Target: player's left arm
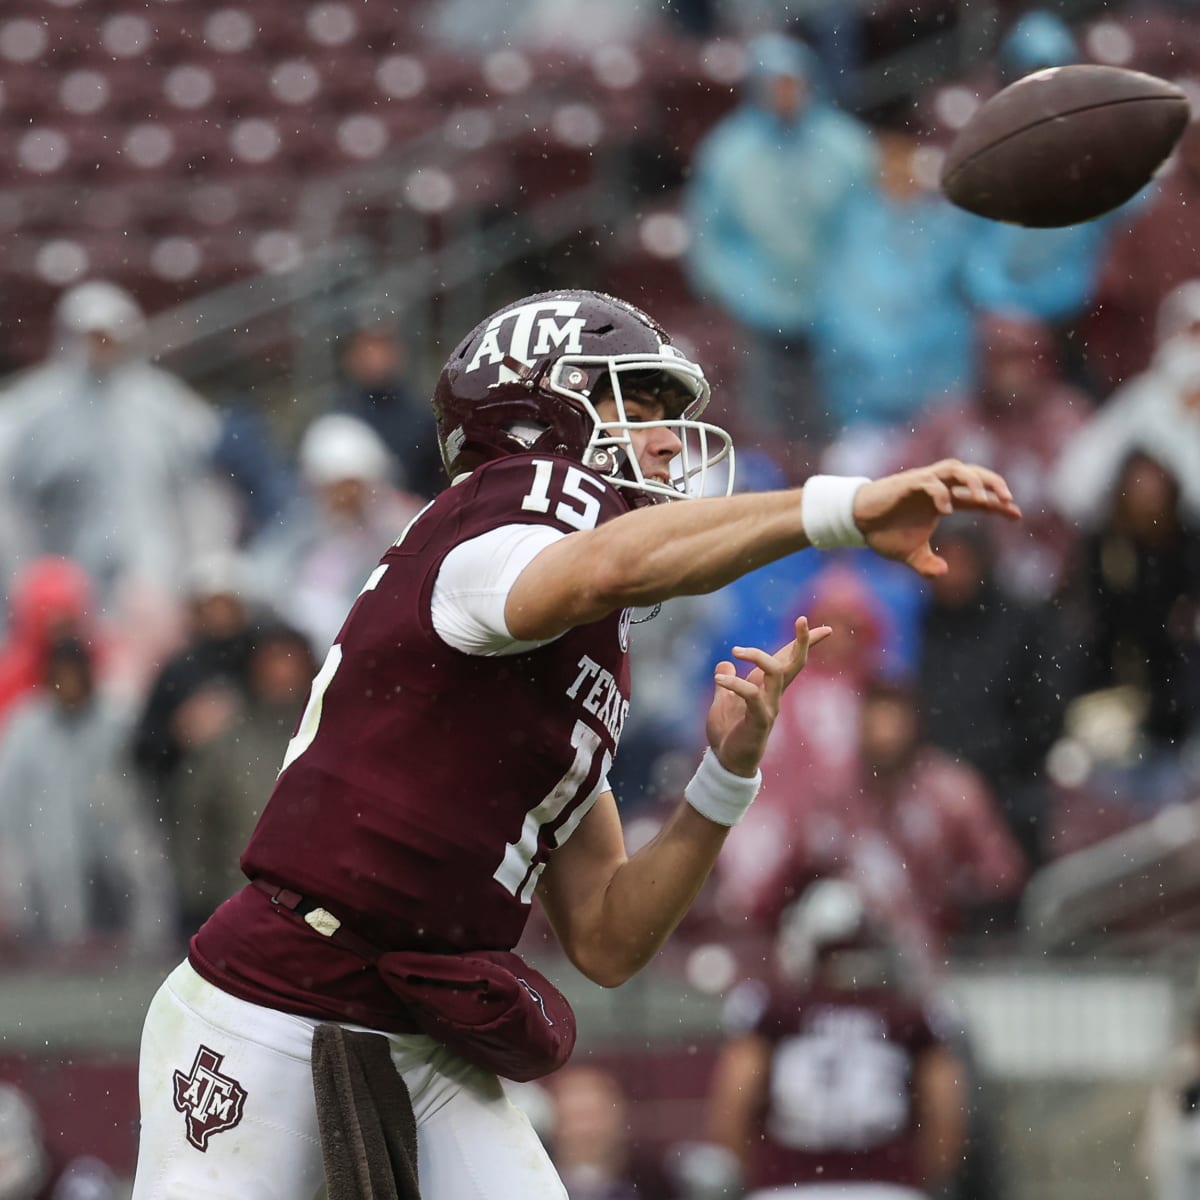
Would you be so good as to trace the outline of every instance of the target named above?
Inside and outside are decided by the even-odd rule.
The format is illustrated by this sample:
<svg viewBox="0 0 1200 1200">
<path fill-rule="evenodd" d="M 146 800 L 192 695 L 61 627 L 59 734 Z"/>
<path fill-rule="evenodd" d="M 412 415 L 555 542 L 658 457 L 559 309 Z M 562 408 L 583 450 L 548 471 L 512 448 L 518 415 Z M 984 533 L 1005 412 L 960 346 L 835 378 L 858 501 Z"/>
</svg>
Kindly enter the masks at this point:
<svg viewBox="0 0 1200 1200">
<path fill-rule="evenodd" d="M 603 793 L 567 842 L 553 852 L 540 881 L 538 895 L 565 952 L 586 976 L 602 986 L 619 986 L 648 963 L 685 914 L 710 873 L 735 817 L 724 823 L 700 813 L 705 799 L 690 784 L 686 799 L 682 799 L 656 836 L 629 858 L 613 793 Z M 810 632 L 803 616 L 796 623 L 795 640 L 772 655 L 756 648 L 734 648 L 735 656 L 754 665 L 748 676 L 738 676 L 731 660 L 718 664 L 714 679 L 716 691 L 705 729 L 715 763 L 701 769 L 729 781 L 735 794 L 743 786 L 752 797 L 760 761 L 784 691 L 804 666 L 810 645 L 825 639 L 831 631 L 824 626 Z"/>
</svg>

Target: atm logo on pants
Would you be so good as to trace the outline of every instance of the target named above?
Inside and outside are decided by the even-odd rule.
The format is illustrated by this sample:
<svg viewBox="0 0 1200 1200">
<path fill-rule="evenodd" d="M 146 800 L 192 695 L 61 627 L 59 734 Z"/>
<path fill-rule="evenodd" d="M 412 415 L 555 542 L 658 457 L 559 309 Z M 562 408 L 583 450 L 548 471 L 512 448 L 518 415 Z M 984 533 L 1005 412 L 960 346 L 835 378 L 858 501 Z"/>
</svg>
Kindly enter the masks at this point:
<svg viewBox="0 0 1200 1200">
<path fill-rule="evenodd" d="M 177 1070 L 173 1072 L 175 1108 L 185 1114 L 188 1142 L 201 1151 L 206 1151 L 209 1138 L 216 1133 L 235 1127 L 242 1118 L 246 1092 L 237 1081 L 220 1073 L 223 1056 L 201 1044 L 189 1075 Z"/>
</svg>

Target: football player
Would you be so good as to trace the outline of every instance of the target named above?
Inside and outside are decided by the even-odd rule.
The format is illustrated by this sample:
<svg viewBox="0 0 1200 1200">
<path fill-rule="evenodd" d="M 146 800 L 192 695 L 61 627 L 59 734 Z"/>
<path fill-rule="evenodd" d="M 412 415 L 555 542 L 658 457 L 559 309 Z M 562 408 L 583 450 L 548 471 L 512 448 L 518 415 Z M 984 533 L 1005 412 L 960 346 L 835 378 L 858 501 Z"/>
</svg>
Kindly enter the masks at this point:
<svg viewBox="0 0 1200 1200">
<path fill-rule="evenodd" d="M 1018 517 L 1008 486 L 992 471 L 951 460 L 875 481 L 817 476 L 799 490 L 708 497 L 712 468 L 734 454 L 727 434 L 699 420 L 710 394 L 703 374 L 652 319 L 627 303 L 589 291 L 561 291 L 522 299 L 484 321 L 454 350 L 435 388 L 434 411 L 450 485 L 411 520 L 371 573 L 316 677 L 261 820 L 240 862 L 251 884 L 216 910 L 150 1004 L 139 1063 L 142 1130 L 134 1197 L 219 1196 L 250 1200 L 301 1200 L 321 1194 L 324 1180 L 311 1066 L 314 1031 L 321 1023 L 382 1032 L 413 1103 L 423 1200 L 525 1200 L 566 1195 L 528 1122 L 505 1098 L 495 1072 L 430 1037 L 395 991 L 374 949 L 453 958 L 515 946 L 536 894 L 569 958 L 593 982 L 617 987 L 653 957 L 704 883 L 727 833 L 757 793 L 760 760 L 784 690 L 828 631 L 797 619 L 794 639 L 781 649 L 739 648 L 715 667 L 707 751 L 674 814 L 650 843 L 628 858 L 608 776 L 630 700 L 627 656 L 631 608 L 716 589 L 760 565 L 810 546 L 867 545 L 930 576 L 944 569 L 928 541 L 939 517 L 959 507 Z"/>
<path fill-rule="evenodd" d="M 920 1200 L 939 1193 L 961 1162 L 965 1145 L 968 1102 L 964 1082 L 965 1068 L 941 1019 L 887 931 L 868 915 L 856 885 L 840 878 L 816 880 L 782 916 L 777 938 L 777 972 L 772 978 L 745 983 L 731 994 L 726 1014 L 733 1034 L 718 1058 L 709 1108 L 710 1147 L 687 1147 L 688 1154 L 707 1167 L 707 1186 L 723 1174 L 728 1196 L 742 1196 L 741 1179 L 748 1189 L 747 1200 L 836 1196 L 851 1200 Z M 712 1152 L 719 1147 L 728 1153 L 724 1161 Z"/>
</svg>

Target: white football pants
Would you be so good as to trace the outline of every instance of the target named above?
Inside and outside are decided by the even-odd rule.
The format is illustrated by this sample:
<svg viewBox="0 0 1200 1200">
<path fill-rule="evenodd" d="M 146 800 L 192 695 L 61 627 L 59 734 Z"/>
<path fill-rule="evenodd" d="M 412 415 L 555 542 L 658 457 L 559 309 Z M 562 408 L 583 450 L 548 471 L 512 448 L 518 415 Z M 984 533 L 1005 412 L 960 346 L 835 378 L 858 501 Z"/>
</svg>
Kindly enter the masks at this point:
<svg viewBox="0 0 1200 1200">
<path fill-rule="evenodd" d="M 184 962 L 165 981 L 150 1005 L 143 1032 L 139 1071 L 141 1138 L 132 1200 L 318 1200 L 326 1194 L 310 1062 L 313 1033 L 319 1022 L 251 1004 L 213 987 Z M 390 1035 L 392 1060 L 410 1091 L 418 1133 L 418 1167 L 422 1200 L 566 1200 L 566 1191 L 526 1116 L 508 1100 L 497 1077 L 467 1063 L 426 1036 Z"/>
</svg>

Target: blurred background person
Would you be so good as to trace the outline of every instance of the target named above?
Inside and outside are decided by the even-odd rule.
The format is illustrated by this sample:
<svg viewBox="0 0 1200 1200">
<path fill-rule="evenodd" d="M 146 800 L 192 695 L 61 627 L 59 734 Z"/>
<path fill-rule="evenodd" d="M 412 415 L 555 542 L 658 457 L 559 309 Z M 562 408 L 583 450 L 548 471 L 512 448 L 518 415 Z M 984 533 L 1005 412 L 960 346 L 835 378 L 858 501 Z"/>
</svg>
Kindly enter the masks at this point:
<svg viewBox="0 0 1200 1200">
<path fill-rule="evenodd" d="M 344 413 L 363 421 L 379 436 L 392 456 L 397 472 L 395 482 L 409 492 L 429 499 L 445 486 L 445 475 L 433 421 L 426 399 L 415 391 L 408 377 L 408 354 L 398 328 L 382 320 L 361 322 L 352 329 L 340 345 L 339 362 L 342 379 L 331 411 Z"/>
<path fill-rule="evenodd" d="M 811 583 L 811 599 L 796 610 L 813 613 L 812 619 L 835 629 L 823 648 L 828 651 L 805 665 L 810 678 L 798 678 L 784 695 L 771 744 L 762 764 L 763 785 L 753 806 L 730 833 L 719 860 L 717 906 L 725 912 L 753 911 L 763 882 L 791 862 L 793 832 L 803 821 L 812 790 L 818 786 L 833 794 L 850 789 L 856 783 L 860 751 L 859 738 L 863 685 L 885 670 L 890 617 L 869 582 L 843 559 L 826 566 Z"/>
<path fill-rule="evenodd" d="M 551 1156 L 565 1186 L 569 1200 L 637 1200 L 640 1194 L 630 1174 L 630 1154 L 632 1114 L 620 1081 L 610 1072 L 594 1065 L 567 1065 L 549 1080 L 549 1093 L 552 1104 L 549 1132 Z"/>
<path fill-rule="evenodd" d="M 173 837 L 179 814 L 178 789 L 185 759 L 226 731 L 237 719 L 246 686 L 248 662 L 253 642 L 253 611 L 247 592 L 246 565 L 237 555 L 220 553 L 199 558 L 185 572 L 186 628 L 178 648 L 162 665 L 146 693 L 132 736 L 132 755 L 170 843 L 172 857 L 177 863 L 185 848 L 174 845 Z"/>
<path fill-rule="evenodd" d="M 8 595 L 8 625 L 0 650 L 0 722 L 6 719 L 12 707 L 45 682 L 48 652 L 59 638 L 74 636 L 89 646 L 101 666 L 107 666 L 108 648 L 99 634 L 92 581 L 80 565 L 68 559 L 46 556 L 31 561 L 17 576 Z"/>
<path fill-rule="evenodd" d="M 90 1154 L 66 1156 L 52 1149 L 46 1136 L 47 1129 L 29 1092 L 13 1083 L 0 1083 L 0 1200 L 119 1200 L 122 1190 L 119 1180 L 108 1164 Z"/>
<path fill-rule="evenodd" d="M 722 916 L 736 928 L 747 920 L 760 928 L 775 928 L 784 909 L 816 878 L 838 875 L 857 884 L 869 913 L 882 922 L 912 962 L 933 974 L 946 968 L 954 939 L 970 928 L 1011 927 L 1012 909 L 1026 878 L 1027 864 L 984 778 L 968 763 L 955 760 L 924 738 L 913 685 L 901 681 L 874 678 L 862 684 L 857 759 L 850 783 L 826 789 L 821 778 L 784 777 L 779 785 L 795 789 L 796 801 L 787 809 L 788 823 L 776 833 L 788 852 L 764 860 L 761 871 L 742 880 L 736 892 L 723 896 Z"/>
<path fill-rule="evenodd" d="M 884 930 L 871 920 L 855 887 L 842 879 L 815 881 L 785 912 L 778 931 L 776 971 L 735 990 L 726 1009 L 730 1036 L 718 1058 L 708 1101 L 707 1138 L 729 1153 L 730 1175 L 739 1174 L 750 1200 L 774 1200 L 793 1195 L 835 1195 L 862 1200 L 909 1200 L 937 1195 L 963 1163 L 970 1101 L 965 1066 L 915 978 Z"/>
<path fill-rule="evenodd" d="M 0 851 L 4 865 L 2 887 L 10 933 L 24 951 L 84 949 L 91 943 L 112 942 L 133 953 L 149 953 L 172 948 L 174 895 L 161 837 L 149 817 L 126 762 L 129 718 L 95 690 L 93 656 L 84 644 L 70 637 L 55 642 L 46 656 L 44 686 L 15 709 L 0 739 Z"/>
<path fill-rule="evenodd" d="M 1053 780 L 1050 848 L 1061 857 L 1195 799 L 1200 778 L 1195 753 L 1200 723 L 1200 639 L 1196 627 L 1200 608 L 1200 543 L 1184 511 L 1181 481 L 1155 451 L 1139 449 L 1135 438 L 1096 522 L 1093 514 L 1064 605 L 1078 650 L 1079 663 L 1066 716 L 1063 744 L 1049 760 Z"/>
<path fill-rule="evenodd" d="M 1063 378 L 1052 333 L 1043 321 L 1025 312 L 980 312 L 970 339 L 978 366 L 977 384 L 917 418 L 910 434 L 902 439 L 888 469 L 916 460 L 913 456 L 960 457 L 972 462 L 979 456 L 997 466 L 1021 493 L 1023 517 L 1020 530 L 989 531 L 999 586 L 1016 597 L 1037 601 L 1053 597 L 1073 567 L 1078 535 L 1058 510 L 1049 483 L 1057 466 L 1093 411 L 1089 396 Z"/>
<path fill-rule="evenodd" d="M 282 617 L 306 634 L 321 657 L 334 640 L 352 604 L 384 552 L 423 505 L 420 498 L 395 487 L 394 461 L 382 439 L 364 422 L 341 412 L 320 416 L 307 427 L 297 452 L 304 494 L 282 525 L 266 534 L 248 549 L 255 594 L 273 606 Z"/>
<path fill-rule="evenodd" d="M 1194 237 L 1194 215 L 1200 202 L 1200 122 L 1194 119 L 1185 131 L 1168 167 L 1156 180 L 1153 193 L 1140 205 L 1131 226 L 1114 239 L 1104 259 L 1096 289 L 1096 302 L 1084 327 L 1088 370 L 1103 392 L 1147 368 L 1154 353 L 1156 319 L 1163 301 L 1177 286 L 1200 276 L 1200 241 Z"/>
<path fill-rule="evenodd" d="M 1049 482 L 1054 503 L 1068 519 L 1092 531 L 1104 520 L 1120 475 L 1131 453 L 1145 450 L 1175 475 L 1185 518 L 1194 526 L 1200 524 L 1200 286 L 1191 279 L 1167 295 L 1157 313 L 1157 345 L 1151 364 L 1116 388 L 1066 446 Z"/>
<path fill-rule="evenodd" d="M 712 128 L 696 152 L 685 198 L 691 238 L 689 265 L 695 288 L 736 319 L 742 330 L 738 393 L 744 424 L 783 453 L 787 443 L 798 443 L 796 469 L 803 471 L 809 462 L 805 442 L 824 439 L 828 423 L 812 374 L 812 332 L 829 264 L 829 247 L 839 243 L 850 197 L 869 182 L 875 169 L 875 152 L 868 130 L 821 95 L 813 53 L 800 41 L 773 33 L 753 40 L 747 47 L 746 95 L 740 106 Z"/>
<path fill-rule="evenodd" d="M 67 557 L 79 563 L 95 582 L 100 609 L 118 620 L 135 622 L 142 641 L 152 638 L 156 622 L 164 639 L 169 635 L 185 567 L 199 554 L 231 543 L 236 525 L 230 502 L 212 468 L 212 456 L 221 432 L 218 414 L 181 379 L 143 359 L 139 344 L 145 330 L 143 312 L 128 291 L 105 281 L 89 281 L 67 291 L 55 311 L 57 347 L 47 362 L 20 377 L 0 397 L 0 472 L 6 500 L 17 517 L 24 558 L 47 554 Z"/>
<path fill-rule="evenodd" d="M 246 884 L 238 863 L 277 776 L 289 738 L 304 707 L 317 664 L 307 636 L 279 622 L 257 625 L 251 634 L 244 672 L 244 695 L 232 720 L 211 737 L 183 751 L 174 811 L 176 815 L 172 834 L 179 884 L 182 927 L 190 936 L 219 904 Z"/>
<path fill-rule="evenodd" d="M 895 430 L 905 429 L 922 409 L 937 407 L 952 391 L 970 385 L 972 365 L 970 346 L 971 309 L 964 295 L 963 272 L 974 222 L 940 196 L 911 104 L 901 103 L 877 114 L 874 126 L 875 172 L 838 201 L 843 218 L 825 233 L 825 269 L 820 281 L 813 336 L 819 393 L 827 407 L 826 429 L 832 438 L 864 426 Z"/>
<path fill-rule="evenodd" d="M 250 396 L 226 389 L 216 400 L 216 409 L 220 422 L 219 436 L 212 452 L 212 469 L 221 482 L 223 494 L 233 510 L 232 543 L 242 547 L 283 515 L 296 496 L 297 485 L 293 465 L 261 406 Z"/>
<path fill-rule="evenodd" d="M 1200 611 L 1200 559 L 1195 528 L 1185 523 L 1181 510 L 1181 484 L 1178 476 L 1153 454 L 1134 450 L 1127 458 L 1114 485 L 1105 521 L 1086 538 L 1078 584 L 1077 612 L 1083 619 L 1084 672 L 1079 684 L 1082 691 L 1125 685 L 1140 695 L 1145 709 L 1145 731 L 1158 746 L 1178 748 L 1197 723 L 1193 674 L 1197 667 L 1197 616 Z"/>
<path fill-rule="evenodd" d="M 929 584 L 929 601 L 922 618 L 922 650 L 917 685 L 925 733 L 932 745 L 981 772 L 1029 864 L 1038 865 L 1044 857 L 1045 821 L 1049 799 L 1045 767 L 1047 755 L 1062 731 L 1067 701 L 1077 690 L 1082 654 L 1058 604 L 1023 600 L 1001 588 L 995 545 L 978 523 L 951 521 L 939 528 L 937 546 L 949 569 Z"/>
<path fill-rule="evenodd" d="M 11 1083 L 1 1083 L 0 1088 L 0 1200 L 37 1200 L 47 1194 L 44 1187 L 50 1179 L 51 1167 L 37 1114 L 31 1101 L 21 1089 Z"/>
<path fill-rule="evenodd" d="M 885 844 L 911 882 L 919 925 L 920 948 L 943 969 L 950 940 L 969 929 L 985 929 L 1002 913 L 1001 927 L 1009 927 L 1013 908 L 1029 869 L 984 777 L 968 763 L 954 760 L 929 739 L 913 685 L 890 680 L 872 680 L 865 686 L 860 719 L 860 757 L 856 796 L 864 822 L 860 830 L 848 829 L 848 855 L 854 877 L 880 913 L 890 904 L 885 871 L 880 873 L 883 888 L 876 888 L 873 856 Z M 903 889 L 896 888 L 896 897 L 903 900 Z"/>
</svg>

